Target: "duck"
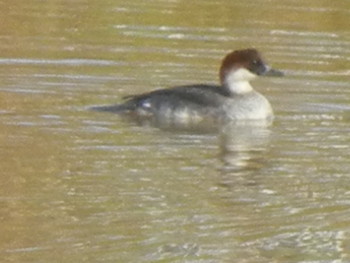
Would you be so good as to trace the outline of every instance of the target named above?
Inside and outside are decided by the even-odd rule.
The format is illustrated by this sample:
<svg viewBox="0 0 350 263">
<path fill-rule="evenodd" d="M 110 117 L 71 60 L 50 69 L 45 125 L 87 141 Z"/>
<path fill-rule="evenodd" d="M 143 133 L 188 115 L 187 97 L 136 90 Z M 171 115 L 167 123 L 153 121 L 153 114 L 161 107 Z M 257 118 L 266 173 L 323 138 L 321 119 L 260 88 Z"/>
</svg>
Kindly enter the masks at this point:
<svg viewBox="0 0 350 263">
<path fill-rule="evenodd" d="M 254 89 L 250 82 L 260 76 L 275 76 L 279 77 L 285 75 L 281 71 L 271 68 L 265 61 L 258 50 L 253 48 L 235 50 L 229 53 L 223 58 L 219 71 L 219 78 L 220 82 L 218 85 L 208 84 L 193 84 L 155 90 L 140 94 L 126 96 L 122 102 L 114 105 L 101 106 L 93 107 L 94 110 L 111 112 L 132 117 L 143 120 L 154 120 L 158 122 L 169 123 L 199 123 L 207 120 L 224 122 L 228 122 L 252 120 L 272 120 L 274 116 L 272 106 L 266 97 Z"/>
</svg>

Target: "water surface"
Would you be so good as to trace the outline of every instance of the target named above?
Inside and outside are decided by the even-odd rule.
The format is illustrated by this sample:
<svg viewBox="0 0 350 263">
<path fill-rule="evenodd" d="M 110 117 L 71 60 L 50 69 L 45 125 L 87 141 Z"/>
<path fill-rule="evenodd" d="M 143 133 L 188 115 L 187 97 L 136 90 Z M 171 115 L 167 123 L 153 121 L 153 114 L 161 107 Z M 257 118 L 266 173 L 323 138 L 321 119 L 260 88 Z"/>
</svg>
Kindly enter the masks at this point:
<svg viewBox="0 0 350 263">
<path fill-rule="evenodd" d="M 350 89 L 349 85 L 350 63 L 349 2 L 312 0 L 206 1 L 111 1 L 18 0 L 0 2 L 0 162 L 1 172 L 0 201 L 0 256 L 4 262 L 282 262 L 350 262 L 350 164 L 349 160 L 350 126 Z M 170 86 L 195 83 L 216 83 L 220 60 L 228 51 L 252 46 L 260 50 L 271 65 L 286 72 L 286 77 L 279 79 L 259 79 L 252 84 L 272 102 L 276 117 L 271 127 L 238 127 L 223 134 L 212 132 L 176 132 L 128 122 L 112 114 L 88 111 L 89 106 L 115 103 L 126 95 Z"/>
</svg>

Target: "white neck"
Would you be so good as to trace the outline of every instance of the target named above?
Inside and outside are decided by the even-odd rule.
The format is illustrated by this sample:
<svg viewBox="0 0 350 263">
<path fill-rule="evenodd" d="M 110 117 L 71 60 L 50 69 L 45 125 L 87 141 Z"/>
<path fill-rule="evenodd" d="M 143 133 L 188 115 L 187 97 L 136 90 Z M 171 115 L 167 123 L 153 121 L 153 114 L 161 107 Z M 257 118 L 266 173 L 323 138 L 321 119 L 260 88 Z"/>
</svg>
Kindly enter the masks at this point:
<svg viewBox="0 0 350 263">
<path fill-rule="evenodd" d="M 249 81 L 255 78 L 257 76 L 255 75 L 249 71 L 243 68 L 241 68 L 237 70 L 233 70 L 226 75 L 225 82 L 226 87 L 229 89 L 231 93 L 236 94 L 242 94 L 250 92 L 254 89 L 253 88 L 250 84 Z"/>
<path fill-rule="evenodd" d="M 231 93 L 238 94 L 242 94 L 250 92 L 254 89 L 253 88 L 248 81 L 238 81 L 240 82 L 234 81 L 236 82 L 227 83 L 227 86 Z"/>
</svg>

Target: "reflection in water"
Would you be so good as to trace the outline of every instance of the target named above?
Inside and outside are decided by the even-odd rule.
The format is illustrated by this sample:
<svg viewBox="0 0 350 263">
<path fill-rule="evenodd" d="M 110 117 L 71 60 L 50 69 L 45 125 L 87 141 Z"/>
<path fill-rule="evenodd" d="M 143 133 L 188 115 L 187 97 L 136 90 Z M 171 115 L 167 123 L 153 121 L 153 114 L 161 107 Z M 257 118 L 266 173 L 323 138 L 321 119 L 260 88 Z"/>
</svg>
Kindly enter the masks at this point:
<svg viewBox="0 0 350 263">
<path fill-rule="evenodd" d="M 257 170 L 265 165 L 266 159 L 265 151 L 267 151 L 269 144 L 270 130 L 268 126 L 270 123 L 263 121 L 257 121 L 241 124 L 229 124 L 225 126 L 220 134 L 220 139 L 221 157 L 225 165 L 225 169 L 234 170 Z"/>
<path fill-rule="evenodd" d="M 154 118 L 143 118 L 133 115 L 118 115 L 118 117 L 129 123 L 134 123 L 142 127 L 156 127 L 162 130 L 177 133 L 184 132 L 188 134 L 217 135 L 219 139 L 220 157 L 224 164 L 224 169 L 232 171 L 253 170 L 257 170 L 265 165 L 266 152 L 268 148 L 271 131 L 270 129 L 273 121 L 272 119 L 265 120 L 245 121 L 239 121 L 222 123 L 217 121 L 208 120 L 197 123 L 187 122 L 177 122 Z M 92 108 L 95 110 L 99 108 Z"/>
</svg>

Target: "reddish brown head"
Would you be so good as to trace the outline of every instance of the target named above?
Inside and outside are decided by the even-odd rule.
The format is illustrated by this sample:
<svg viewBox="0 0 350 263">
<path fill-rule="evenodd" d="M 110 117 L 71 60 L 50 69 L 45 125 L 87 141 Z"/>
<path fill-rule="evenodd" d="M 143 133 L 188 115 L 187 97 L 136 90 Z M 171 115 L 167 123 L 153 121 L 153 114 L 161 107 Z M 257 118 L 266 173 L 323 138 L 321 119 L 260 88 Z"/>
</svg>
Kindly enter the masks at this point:
<svg viewBox="0 0 350 263">
<path fill-rule="evenodd" d="M 246 74 L 237 74 L 240 76 L 232 76 L 240 80 L 244 80 L 249 81 L 257 75 L 264 75 L 270 73 L 270 67 L 267 66 L 263 60 L 259 52 L 255 49 L 245 49 L 243 50 L 237 50 L 230 53 L 223 59 L 220 70 L 220 80 L 222 85 L 226 84 L 228 76 L 236 73 L 240 69 L 245 69 Z M 278 72 L 278 76 L 282 74 L 281 72 Z M 275 74 L 278 71 L 273 70 Z"/>
</svg>

